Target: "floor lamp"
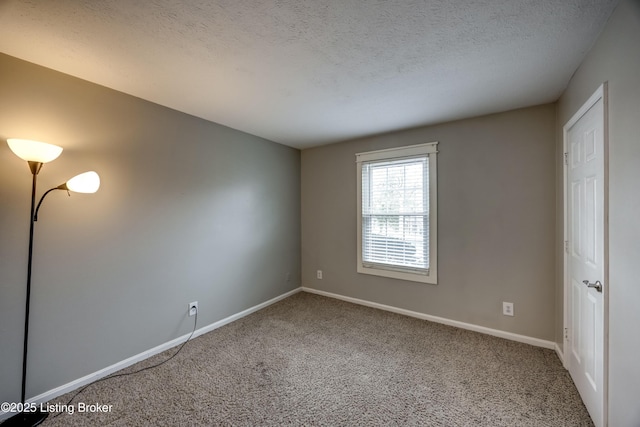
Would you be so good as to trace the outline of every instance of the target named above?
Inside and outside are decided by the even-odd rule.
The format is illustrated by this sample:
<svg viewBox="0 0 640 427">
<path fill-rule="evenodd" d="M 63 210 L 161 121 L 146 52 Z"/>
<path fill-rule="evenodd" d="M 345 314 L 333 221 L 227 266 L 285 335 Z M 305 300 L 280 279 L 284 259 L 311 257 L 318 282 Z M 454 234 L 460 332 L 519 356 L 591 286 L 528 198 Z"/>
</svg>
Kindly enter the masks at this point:
<svg viewBox="0 0 640 427">
<path fill-rule="evenodd" d="M 17 426 L 35 426 L 43 422 L 49 413 L 40 411 L 36 405 L 25 405 L 28 339 L 30 302 L 33 252 L 34 224 L 37 219 L 37 213 L 45 197 L 53 190 L 64 190 L 83 193 L 94 193 L 99 189 L 100 181 L 98 174 L 92 171 L 75 176 L 65 183 L 51 189 L 44 193 L 37 205 L 35 205 L 37 176 L 44 163 L 50 162 L 58 157 L 63 149 L 55 145 L 35 141 L 19 139 L 8 139 L 7 142 L 12 152 L 22 159 L 27 161 L 32 174 L 32 183 L 30 221 L 27 279 L 23 354 L 21 401 L 24 410 L 2 423 L 2 427 Z"/>
</svg>

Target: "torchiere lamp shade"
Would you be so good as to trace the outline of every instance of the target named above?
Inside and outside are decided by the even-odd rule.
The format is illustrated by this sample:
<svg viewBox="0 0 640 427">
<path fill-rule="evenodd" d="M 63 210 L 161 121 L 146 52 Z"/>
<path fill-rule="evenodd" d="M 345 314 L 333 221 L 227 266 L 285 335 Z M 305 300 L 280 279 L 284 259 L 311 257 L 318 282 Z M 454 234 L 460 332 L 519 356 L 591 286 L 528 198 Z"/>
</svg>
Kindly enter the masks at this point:
<svg viewBox="0 0 640 427">
<path fill-rule="evenodd" d="M 17 156 L 26 161 L 30 162 L 47 163 L 57 158 L 63 150 L 63 148 L 55 145 L 37 141 L 22 139 L 9 138 L 7 142 L 10 148 Z"/>
<path fill-rule="evenodd" d="M 98 174 L 94 171 L 90 171 L 77 175 L 70 179 L 64 184 L 69 191 L 81 193 L 95 193 L 99 189 L 100 185 L 100 179 Z"/>
</svg>

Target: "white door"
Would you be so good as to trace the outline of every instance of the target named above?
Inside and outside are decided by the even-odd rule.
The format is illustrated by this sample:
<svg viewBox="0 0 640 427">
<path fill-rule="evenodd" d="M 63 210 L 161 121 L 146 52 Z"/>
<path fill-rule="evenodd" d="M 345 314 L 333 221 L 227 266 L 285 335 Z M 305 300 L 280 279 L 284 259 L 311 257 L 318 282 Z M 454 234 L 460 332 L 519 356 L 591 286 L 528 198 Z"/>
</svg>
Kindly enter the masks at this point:
<svg viewBox="0 0 640 427">
<path fill-rule="evenodd" d="M 566 328 L 564 352 L 568 369 L 596 426 L 604 426 L 604 357 L 605 353 L 604 338 L 604 294 L 607 290 L 605 279 L 605 201 L 604 168 L 605 164 L 604 147 L 604 102 L 601 88 L 564 128 L 566 156 L 566 232 L 567 238 L 565 258 L 566 277 L 565 292 Z"/>
</svg>

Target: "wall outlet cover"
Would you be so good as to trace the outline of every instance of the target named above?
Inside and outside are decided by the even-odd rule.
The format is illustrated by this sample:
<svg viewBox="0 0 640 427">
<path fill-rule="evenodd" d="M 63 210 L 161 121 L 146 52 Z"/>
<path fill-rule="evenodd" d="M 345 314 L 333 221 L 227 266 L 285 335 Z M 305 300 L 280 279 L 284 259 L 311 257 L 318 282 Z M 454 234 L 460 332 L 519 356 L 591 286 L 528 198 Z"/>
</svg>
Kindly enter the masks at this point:
<svg viewBox="0 0 640 427">
<path fill-rule="evenodd" d="M 188 312 L 189 316 L 195 316 L 198 310 L 198 303 L 199 302 L 195 301 L 188 304 Z"/>
<path fill-rule="evenodd" d="M 511 302 L 503 302 L 503 315 L 510 316 L 514 316 L 514 304 Z"/>
</svg>

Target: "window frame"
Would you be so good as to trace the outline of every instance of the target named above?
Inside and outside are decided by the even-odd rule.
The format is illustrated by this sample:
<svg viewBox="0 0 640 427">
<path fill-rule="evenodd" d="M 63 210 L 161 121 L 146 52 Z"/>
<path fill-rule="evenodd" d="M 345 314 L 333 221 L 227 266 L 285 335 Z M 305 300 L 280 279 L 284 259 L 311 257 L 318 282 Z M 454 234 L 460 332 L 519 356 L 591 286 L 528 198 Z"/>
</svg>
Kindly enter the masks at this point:
<svg viewBox="0 0 640 427">
<path fill-rule="evenodd" d="M 432 284 L 437 284 L 437 152 L 437 141 L 428 143 L 359 153 L 356 154 L 357 172 L 357 272 L 360 273 L 417 282 Z M 363 262 L 363 232 L 362 201 L 363 197 L 362 190 L 363 186 L 362 177 L 362 165 L 367 162 L 392 160 L 428 156 L 429 186 L 428 190 L 429 204 L 429 210 L 428 214 L 429 222 L 428 230 L 429 234 L 428 244 L 429 248 L 429 268 L 427 273 L 420 272 L 399 266 L 366 266 Z"/>
</svg>

